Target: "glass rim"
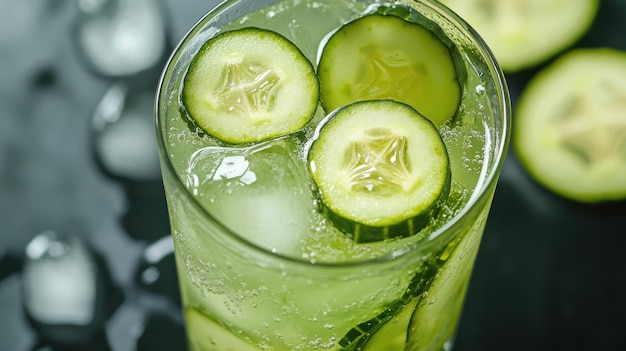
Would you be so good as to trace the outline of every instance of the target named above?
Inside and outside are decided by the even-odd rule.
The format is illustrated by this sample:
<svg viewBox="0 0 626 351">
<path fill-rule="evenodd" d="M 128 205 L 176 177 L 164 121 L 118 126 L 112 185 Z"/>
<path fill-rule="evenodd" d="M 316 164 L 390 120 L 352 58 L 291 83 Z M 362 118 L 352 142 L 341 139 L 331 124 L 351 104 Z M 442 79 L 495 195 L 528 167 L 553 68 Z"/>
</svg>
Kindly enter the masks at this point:
<svg viewBox="0 0 626 351">
<path fill-rule="evenodd" d="M 174 80 L 167 81 L 168 74 L 172 73 L 178 57 L 184 51 L 196 32 L 202 28 L 208 18 L 215 17 L 229 5 L 243 0 L 224 0 L 204 14 L 183 36 L 170 54 L 159 79 L 156 91 L 154 107 L 155 115 L 155 127 L 158 149 L 162 162 L 161 166 L 174 180 L 175 186 L 191 205 L 203 216 L 203 220 L 208 220 L 220 231 L 220 235 L 228 235 L 231 239 L 264 256 L 294 264 L 321 267 L 344 268 L 374 264 L 388 263 L 416 251 L 415 247 L 425 246 L 447 233 L 453 232 L 463 221 L 470 211 L 488 195 L 488 191 L 497 181 L 505 160 L 510 140 L 512 112 L 510 95 L 504 74 L 498 64 L 493 53 L 484 40 L 472 27 L 454 12 L 439 2 L 430 0 L 413 0 L 413 2 L 425 4 L 441 15 L 445 15 L 445 20 L 468 37 L 484 62 L 497 94 L 496 100 L 502 112 L 496 118 L 503 128 L 497 130 L 498 143 L 492 145 L 493 159 L 489 166 L 484 166 L 480 171 L 486 175 L 479 177 L 479 181 L 473 188 L 472 194 L 461 210 L 456 213 L 453 218 L 416 243 L 425 245 L 414 245 L 403 247 L 380 256 L 361 260 L 334 262 L 317 262 L 274 252 L 246 239 L 230 229 L 198 202 L 183 183 L 166 151 L 166 142 L 162 128 L 165 120 L 161 121 L 161 116 L 165 114 L 165 104 L 161 109 L 161 99 L 170 99 L 165 90 Z"/>
</svg>

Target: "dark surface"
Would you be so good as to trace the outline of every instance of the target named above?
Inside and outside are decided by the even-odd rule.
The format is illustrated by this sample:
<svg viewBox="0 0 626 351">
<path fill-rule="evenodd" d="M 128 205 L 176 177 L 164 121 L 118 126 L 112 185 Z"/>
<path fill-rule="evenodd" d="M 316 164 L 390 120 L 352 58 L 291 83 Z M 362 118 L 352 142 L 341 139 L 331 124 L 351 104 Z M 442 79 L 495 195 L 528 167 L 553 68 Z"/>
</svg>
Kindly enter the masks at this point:
<svg viewBox="0 0 626 351">
<path fill-rule="evenodd" d="M 100 100 L 115 80 L 95 75 L 78 59 L 71 35 L 76 13 L 75 2 L 58 0 L 36 1 L 0 1 L 0 351 L 54 350 L 53 341 L 68 330 L 35 322 L 24 313 L 23 258 L 26 245 L 37 235 L 49 229 L 80 238 L 102 261 L 100 269 L 112 277 L 98 286 L 102 291 L 117 292 L 105 306 L 104 316 L 88 339 L 71 349 L 82 350 L 184 350 L 175 274 L 171 255 L 148 260 L 143 252 L 169 233 L 160 180 L 130 181 L 105 168 L 94 152 L 91 118 Z M 523 350 L 622 350 L 626 311 L 626 202 L 595 205 L 579 204 L 559 198 L 536 185 L 520 167 L 512 149 L 505 165 L 476 265 L 460 327 L 456 351 Z M 604 0 L 593 28 L 576 45 L 583 47 L 608 46 L 626 50 L 626 4 L 620 0 Z M 165 8 L 171 25 L 168 37 L 174 42 L 216 1 L 168 0 Z M 539 68 L 508 76 L 514 104 L 529 79 Z M 148 89 L 154 89 L 153 77 L 146 80 Z"/>
</svg>

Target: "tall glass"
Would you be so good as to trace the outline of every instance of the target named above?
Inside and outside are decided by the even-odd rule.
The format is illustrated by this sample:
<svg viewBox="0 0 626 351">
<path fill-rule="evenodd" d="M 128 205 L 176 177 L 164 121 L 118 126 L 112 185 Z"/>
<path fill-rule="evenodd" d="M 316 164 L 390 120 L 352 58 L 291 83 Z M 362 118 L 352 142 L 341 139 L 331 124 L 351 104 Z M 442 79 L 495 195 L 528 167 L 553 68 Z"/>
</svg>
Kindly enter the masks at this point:
<svg viewBox="0 0 626 351">
<path fill-rule="evenodd" d="M 510 102 L 504 77 L 483 41 L 464 21 L 438 3 L 430 0 L 396 1 L 392 7 L 410 15 L 453 44 L 463 67 L 461 105 L 452 121 L 438 127 L 449 153 L 452 178 L 451 191 L 436 220 L 413 237 L 359 245 L 332 227 L 318 211 L 301 149 L 316 121 L 300 132 L 256 146 L 226 147 L 193 125 L 181 104 L 182 80 L 194 55 L 209 38 L 229 29 L 253 26 L 271 29 L 290 39 L 314 64 L 325 37 L 343 24 L 377 8 L 375 0 L 229 0 L 214 8 L 190 31 L 175 50 L 163 74 L 156 101 L 156 122 L 164 185 L 167 197 L 190 350 L 447 350 L 451 349 L 469 279 L 509 140 Z"/>
</svg>

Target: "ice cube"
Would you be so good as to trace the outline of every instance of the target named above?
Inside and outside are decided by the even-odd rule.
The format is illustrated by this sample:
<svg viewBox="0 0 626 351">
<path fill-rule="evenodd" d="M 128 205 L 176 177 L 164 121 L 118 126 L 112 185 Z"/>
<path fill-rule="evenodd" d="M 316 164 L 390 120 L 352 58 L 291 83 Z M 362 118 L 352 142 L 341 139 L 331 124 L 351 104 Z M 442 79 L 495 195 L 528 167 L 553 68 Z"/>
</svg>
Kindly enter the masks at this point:
<svg viewBox="0 0 626 351">
<path fill-rule="evenodd" d="M 96 292 L 96 284 L 95 279 L 97 269 L 90 255 L 84 246 L 74 237 L 60 238 L 55 232 L 46 232 L 34 238 L 26 248 L 27 262 L 24 271 L 23 280 L 25 292 L 24 300 L 27 311 L 36 320 L 45 323 L 84 325 L 89 324 L 93 318 Z"/>
<path fill-rule="evenodd" d="M 249 169 L 249 162 L 244 155 L 235 155 L 233 156 L 227 156 L 222 159 L 212 178 L 215 181 L 237 178 L 244 184 L 253 184 L 256 180 L 256 174 Z"/>
<path fill-rule="evenodd" d="M 167 54 L 166 24 L 159 2 L 154 0 L 117 1 L 109 0 L 78 0 L 79 11 L 75 28 L 75 44 L 86 64 L 97 73 L 105 76 L 116 77 L 132 75 L 158 66 Z"/>
<path fill-rule="evenodd" d="M 314 211 L 314 205 L 311 185 L 307 176 L 305 163 L 299 159 L 297 146 L 286 138 L 246 148 L 208 148 L 197 152 L 191 160 L 188 172 L 188 185 L 201 203 L 230 229 L 257 245 L 269 250 L 289 255 L 297 255 L 299 244 L 310 232 L 309 218 Z"/>
<path fill-rule="evenodd" d="M 160 175 L 158 152 L 152 117 L 154 95 L 152 86 L 129 87 L 121 83 L 117 83 L 109 89 L 95 110 L 92 123 L 95 150 L 98 161 L 106 173 L 112 176 L 137 181 L 141 181 L 159 179 Z"/>
<path fill-rule="evenodd" d="M 25 251 L 25 260 L 22 277 L 24 307 L 34 327 L 46 340 L 61 345 L 74 345 L 86 342 L 100 331 L 104 322 L 119 302 L 120 296 L 119 291 L 113 284 L 106 268 L 98 257 L 80 240 L 73 236 L 65 235 L 52 231 L 47 231 L 38 235 L 29 242 Z"/>
<path fill-rule="evenodd" d="M 307 202 L 297 198 L 293 193 L 283 190 L 276 190 L 263 193 L 256 193 L 246 194 L 242 191 L 235 194 L 223 196 L 216 201 L 215 206 L 211 206 L 216 217 L 222 219 L 225 225 L 257 245 L 274 252 L 286 254 L 293 254 L 298 247 L 299 243 L 308 231 L 307 220 L 297 220 L 306 216 L 310 210 Z"/>
</svg>

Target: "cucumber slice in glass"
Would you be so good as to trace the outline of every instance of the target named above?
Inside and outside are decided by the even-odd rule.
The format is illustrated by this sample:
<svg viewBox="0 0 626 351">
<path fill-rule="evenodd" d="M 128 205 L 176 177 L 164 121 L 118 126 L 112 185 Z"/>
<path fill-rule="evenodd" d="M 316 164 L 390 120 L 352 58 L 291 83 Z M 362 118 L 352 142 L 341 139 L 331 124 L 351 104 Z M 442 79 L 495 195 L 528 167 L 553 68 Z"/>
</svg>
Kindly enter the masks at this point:
<svg viewBox="0 0 626 351">
<path fill-rule="evenodd" d="M 402 299 L 382 313 L 378 316 L 359 325 L 350 330 L 338 343 L 341 351 L 365 351 L 372 350 L 403 351 L 407 337 L 407 333 L 413 312 L 420 298 L 415 298 L 411 300 L 408 296 L 406 302 Z"/>
<path fill-rule="evenodd" d="M 415 350 L 421 351 L 442 349 L 447 337 L 453 334 L 461 309 L 465 290 L 468 284 L 471 271 L 478 248 L 479 241 L 473 238 L 477 232 L 463 234 L 448 244 L 440 253 L 425 263 L 409 284 L 404 295 L 376 317 L 357 326 L 348 332 L 339 342 L 342 351 L 363 350 L 387 350 L 392 351 Z"/>
<path fill-rule="evenodd" d="M 432 262 L 426 262 L 419 273 L 414 276 L 402 297 L 385 308 L 385 310 L 375 317 L 360 324 L 351 329 L 338 343 L 341 351 L 358 351 L 378 350 L 401 351 L 405 349 L 408 333 L 413 316 L 425 290 L 426 291 L 437 275 L 438 266 Z"/>
<path fill-rule="evenodd" d="M 512 72 L 533 66 L 551 57 L 572 44 L 587 31 L 594 19 L 599 5 L 599 0 L 490 0 L 438 0 L 456 12 L 475 28 L 493 51 L 497 60 L 504 71 Z"/>
<path fill-rule="evenodd" d="M 327 112 L 357 101 L 391 99 L 410 105 L 438 126 L 451 119 L 455 114 L 460 103 L 461 89 L 452 52 L 432 31 L 419 24 L 402 19 L 393 15 L 374 14 L 359 18 L 342 26 L 327 40 L 320 57 L 318 71 L 321 87 L 321 102 Z"/>
<path fill-rule="evenodd" d="M 402 305 L 402 309 L 396 314 L 389 317 L 385 324 L 384 324 L 374 333 L 369 336 L 367 341 L 362 349 L 364 351 L 374 351 L 378 350 L 395 351 L 404 351 L 407 338 L 407 334 L 412 315 L 420 299 L 419 298 L 415 298 Z"/>
<path fill-rule="evenodd" d="M 577 49 L 566 54 L 535 76 L 530 82 L 520 98 L 513 129 L 513 143 L 519 159 L 529 173 L 541 184 L 563 197 L 582 202 L 596 202 L 608 200 L 618 200 L 626 198 L 626 53 L 612 49 L 602 48 L 598 49 Z"/>
<path fill-rule="evenodd" d="M 194 58 L 185 76 L 182 92 L 182 104 L 195 123 L 209 134 L 225 142 L 234 144 L 256 142 L 291 133 L 300 129 L 312 118 L 318 106 L 319 94 L 319 84 L 313 66 L 297 47 L 284 37 L 272 31 L 256 28 L 245 28 L 219 34 L 205 43 Z"/>
<path fill-rule="evenodd" d="M 357 242 L 372 242 L 394 237 L 406 237 L 414 234 L 424 227 L 435 214 L 442 199 L 447 197 L 450 186 L 450 170 L 447 150 L 436 127 L 430 121 L 408 105 L 391 100 L 357 102 L 336 110 L 320 123 L 308 148 L 309 169 L 321 196 L 323 209 L 336 226 L 351 236 Z"/>
<path fill-rule="evenodd" d="M 407 342 L 405 346 L 407 350 L 425 351 L 432 350 L 446 350 L 450 348 L 461 314 L 465 295 L 470 279 L 474 261 L 477 255 L 480 241 L 477 237 L 482 233 L 483 228 L 463 233 L 450 243 L 438 257 L 440 267 L 422 294 L 422 299 L 414 311 L 409 325 Z M 483 211 L 482 215 L 477 220 L 481 222 L 480 226 L 484 226 L 487 212 Z"/>
</svg>

